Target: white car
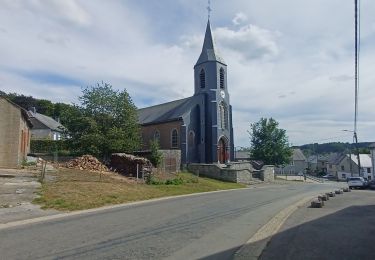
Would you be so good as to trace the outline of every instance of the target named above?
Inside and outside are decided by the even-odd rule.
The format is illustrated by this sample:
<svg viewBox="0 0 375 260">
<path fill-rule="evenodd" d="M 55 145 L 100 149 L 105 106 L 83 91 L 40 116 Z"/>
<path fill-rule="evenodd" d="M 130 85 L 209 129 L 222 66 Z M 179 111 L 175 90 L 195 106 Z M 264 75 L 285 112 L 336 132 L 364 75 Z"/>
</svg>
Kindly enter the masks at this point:
<svg viewBox="0 0 375 260">
<path fill-rule="evenodd" d="M 348 185 L 350 189 L 355 188 L 366 188 L 367 184 L 367 181 L 362 177 L 349 177 L 347 181 L 348 183 Z"/>
</svg>

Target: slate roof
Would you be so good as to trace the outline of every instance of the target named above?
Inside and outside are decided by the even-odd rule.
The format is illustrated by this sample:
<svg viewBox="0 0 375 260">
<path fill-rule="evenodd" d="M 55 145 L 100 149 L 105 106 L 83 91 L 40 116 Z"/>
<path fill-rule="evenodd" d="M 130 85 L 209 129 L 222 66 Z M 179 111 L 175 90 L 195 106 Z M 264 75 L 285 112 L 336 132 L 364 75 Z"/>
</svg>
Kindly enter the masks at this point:
<svg viewBox="0 0 375 260">
<path fill-rule="evenodd" d="M 58 122 L 52 118 L 42 114 L 36 112 L 28 111 L 28 115 L 33 125 L 33 129 L 45 129 L 47 128 L 53 130 L 53 131 L 62 132 L 64 127 Z"/>
<path fill-rule="evenodd" d="M 309 163 L 317 163 L 317 156 L 316 155 L 312 155 L 308 157 L 307 160 Z"/>
<path fill-rule="evenodd" d="M 218 51 L 215 47 L 215 43 L 212 34 L 211 29 L 210 22 L 208 19 L 205 35 L 204 42 L 200 56 L 195 66 L 208 61 L 217 61 L 221 63 L 225 64 L 224 60 L 221 56 Z"/>
<path fill-rule="evenodd" d="M 337 165 L 347 156 L 343 154 L 331 153 L 333 154 L 330 154 L 328 159 L 328 163 L 333 165 Z"/>
<path fill-rule="evenodd" d="M 149 107 L 143 108 L 138 110 L 138 120 L 139 124 L 143 125 L 160 123 L 181 120 L 184 114 L 188 112 L 191 109 L 192 105 L 196 100 L 202 98 L 198 95 L 191 97 L 173 101 Z"/>
<path fill-rule="evenodd" d="M 293 152 L 292 157 L 293 161 L 306 161 L 306 158 L 301 150 L 297 148 L 296 148 L 292 150 L 294 151 Z"/>
<path fill-rule="evenodd" d="M 371 158 L 369 154 L 359 154 L 360 158 L 360 163 L 362 168 L 370 168 L 372 167 L 372 163 Z M 357 165 L 358 165 L 358 163 L 357 156 L 354 154 L 352 154 L 350 155 L 353 162 Z M 348 157 L 350 156 L 348 155 L 347 155 Z"/>
</svg>

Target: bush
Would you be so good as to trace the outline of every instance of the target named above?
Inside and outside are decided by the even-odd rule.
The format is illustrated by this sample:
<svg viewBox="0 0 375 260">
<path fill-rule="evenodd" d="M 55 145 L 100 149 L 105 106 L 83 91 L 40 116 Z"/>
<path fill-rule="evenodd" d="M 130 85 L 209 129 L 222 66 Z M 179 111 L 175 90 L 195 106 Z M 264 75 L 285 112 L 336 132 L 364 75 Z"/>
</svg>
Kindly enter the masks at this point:
<svg viewBox="0 0 375 260">
<path fill-rule="evenodd" d="M 152 175 L 151 174 L 147 176 L 146 175 L 145 182 L 146 184 L 151 185 L 180 185 L 184 183 L 184 181 L 181 177 L 172 179 L 169 179 L 165 181 L 158 179 Z"/>
<path fill-rule="evenodd" d="M 147 175 L 145 179 L 145 183 L 149 185 L 163 185 L 164 183 L 163 181 L 159 180 L 156 178 L 151 174 L 150 174 L 148 175 Z"/>
<path fill-rule="evenodd" d="M 67 141 L 65 140 L 55 140 L 57 141 L 47 139 L 44 139 L 40 140 L 30 140 L 30 147 L 31 153 L 51 153 L 57 151 L 65 151 L 69 150 L 69 146 Z"/>
<path fill-rule="evenodd" d="M 181 177 L 179 178 L 169 179 L 164 183 L 167 185 L 180 185 L 184 183 L 184 181 Z"/>
</svg>

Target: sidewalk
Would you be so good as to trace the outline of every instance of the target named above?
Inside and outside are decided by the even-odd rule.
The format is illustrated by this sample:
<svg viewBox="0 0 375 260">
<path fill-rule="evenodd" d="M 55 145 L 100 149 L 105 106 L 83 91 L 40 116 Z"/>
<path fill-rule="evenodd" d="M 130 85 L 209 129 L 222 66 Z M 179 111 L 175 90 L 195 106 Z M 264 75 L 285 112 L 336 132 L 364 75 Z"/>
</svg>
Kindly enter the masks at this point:
<svg viewBox="0 0 375 260">
<path fill-rule="evenodd" d="M 31 172 L 20 170 L 12 170 L 0 169 L 0 224 L 7 223 L 13 221 L 22 220 L 54 214 L 58 213 L 58 211 L 52 210 L 43 210 L 37 205 L 31 203 L 33 199 L 37 197 L 36 192 L 41 185 L 37 180 L 36 176 Z"/>
<path fill-rule="evenodd" d="M 292 214 L 284 224 L 278 233 L 271 240 L 259 258 L 264 260 L 273 259 L 371 259 L 375 259 L 374 244 L 375 227 L 374 223 L 375 215 L 375 191 L 363 190 L 355 190 L 349 193 L 345 193 L 332 198 L 327 202 L 323 208 L 309 208 L 308 205 L 302 207 Z"/>
</svg>

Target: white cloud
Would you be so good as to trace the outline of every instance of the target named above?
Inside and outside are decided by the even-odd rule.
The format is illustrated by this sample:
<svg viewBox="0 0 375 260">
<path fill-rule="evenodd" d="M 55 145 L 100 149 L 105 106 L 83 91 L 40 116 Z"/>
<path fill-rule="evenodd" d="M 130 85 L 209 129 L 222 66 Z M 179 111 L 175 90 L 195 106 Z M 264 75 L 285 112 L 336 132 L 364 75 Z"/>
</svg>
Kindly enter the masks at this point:
<svg viewBox="0 0 375 260">
<path fill-rule="evenodd" d="M 235 25 L 239 25 L 247 21 L 248 19 L 248 18 L 243 12 L 239 12 L 239 14 L 238 12 L 232 20 L 232 23 Z"/>
<path fill-rule="evenodd" d="M 50 19 L 56 19 L 80 26 L 88 26 L 91 22 L 91 18 L 81 5 L 75 0 L 50 0 L 46 1 L 40 0 L 32 0 L 28 1 L 16 0 L 4 0 L 0 5 L 9 9 L 13 11 L 21 10 L 25 12 L 36 16 L 40 18 L 48 17 Z"/>
<path fill-rule="evenodd" d="M 251 60 L 263 58 L 271 58 L 276 57 L 279 53 L 279 49 L 276 40 L 281 34 L 278 32 L 273 32 L 259 27 L 255 25 L 246 25 L 240 28 L 236 31 L 225 27 L 220 27 L 214 30 L 215 38 L 218 43 L 225 48 L 227 48 L 232 51 L 239 53 L 244 60 Z"/>
<path fill-rule="evenodd" d="M 193 95 L 193 67 L 201 50 L 205 26 L 205 2 L 197 6 L 186 0 L 167 0 L 153 3 L 151 9 L 148 1 L 82 1 L 2 0 L 0 4 L 0 90 L 21 93 L 60 102 L 76 101 L 82 87 L 102 81 L 109 82 L 116 88 L 127 88 L 138 106 L 146 106 Z M 303 2 L 295 0 L 282 1 L 276 0 L 262 1 L 235 0 L 215 2 L 211 23 L 217 45 L 228 66 L 228 88 L 234 113 L 235 145 L 248 146 L 247 131 L 251 122 L 257 121 L 261 117 L 274 117 L 287 132 L 293 145 L 325 139 L 341 135 L 340 129 L 351 129 L 353 124 L 353 61 L 352 4 L 340 0 Z M 365 38 L 363 42 L 360 71 L 359 136 L 362 140 L 375 141 L 373 118 L 373 107 L 375 95 L 373 65 L 375 58 L 373 31 L 375 20 L 367 10 L 375 9 L 375 3 L 364 0 L 362 13 Z M 60 76 L 82 84 L 65 84 L 50 82 L 38 82 L 19 73 L 39 72 Z M 170 17 L 171 9 L 175 15 L 181 18 L 177 22 Z M 351 141 L 349 136 L 332 140 Z"/>
<path fill-rule="evenodd" d="M 243 61 L 252 61 L 260 59 L 271 59 L 277 57 L 280 51 L 277 41 L 281 36 L 281 32 L 276 32 L 261 28 L 255 25 L 248 24 L 250 25 L 245 25 L 235 30 L 233 30 L 227 27 L 218 27 L 213 30 L 215 41 L 221 52 L 230 52 L 234 54 Z M 185 35 L 180 38 L 183 46 L 187 48 L 198 49 L 201 47 L 203 40 L 202 32 L 200 35 Z"/>
</svg>

